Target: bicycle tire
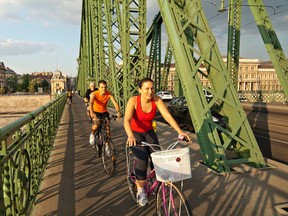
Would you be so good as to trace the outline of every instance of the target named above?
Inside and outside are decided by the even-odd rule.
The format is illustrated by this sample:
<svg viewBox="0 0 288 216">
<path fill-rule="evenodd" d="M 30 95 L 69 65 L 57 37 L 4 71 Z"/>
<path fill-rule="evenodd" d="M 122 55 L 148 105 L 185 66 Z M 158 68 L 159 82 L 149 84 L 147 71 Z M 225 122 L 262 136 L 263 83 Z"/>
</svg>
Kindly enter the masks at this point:
<svg viewBox="0 0 288 216">
<path fill-rule="evenodd" d="M 102 145 L 102 163 L 105 171 L 107 175 L 112 175 L 115 169 L 116 165 L 116 151 L 115 146 L 111 139 L 112 138 L 110 138 L 102 140 L 104 141 Z"/>
<path fill-rule="evenodd" d="M 185 196 L 178 186 L 174 183 L 170 182 L 166 182 L 160 184 L 157 190 L 156 197 L 156 211 L 158 216 L 166 215 L 191 216 L 193 215 L 192 212 L 191 208 Z M 170 191 L 171 189 L 172 197 L 172 201 L 170 195 Z M 162 201 L 165 200 L 167 201 Z"/>
<path fill-rule="evenodd" d="M 135 159 L 130 149 L 128 148 L 126 148 L 126 152 L 127 168 L 127 182 L 129 190 L 129 191 L 134 202 L 137 203 L 136 195 L 137 193 L 137 188 L 135 183 L 136 179 L 134 168 L 135 168 Z"/>
</svg>

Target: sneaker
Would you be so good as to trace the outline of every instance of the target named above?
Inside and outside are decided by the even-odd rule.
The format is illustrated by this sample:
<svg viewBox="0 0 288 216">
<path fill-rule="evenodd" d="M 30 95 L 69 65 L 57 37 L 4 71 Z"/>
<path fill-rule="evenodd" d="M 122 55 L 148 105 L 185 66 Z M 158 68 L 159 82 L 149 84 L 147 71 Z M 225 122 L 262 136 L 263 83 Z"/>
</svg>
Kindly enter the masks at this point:
<svg viewBox="0 0 288 216">
<path fill-rule="evenodd" d="M 148 200 L 146 192 L 145 193 L 144 189 L 139 189 L 141 190 L 138 190 L 136 195 L 137 201 L 138 204 L 140 204 L 138 205 L 142 207 L 146 205 L 147 203 L 148 205 Z"/>
<path fill-rule="evenodd" d="M 90 135 L 89 142 L 93 147 L 95 144 L 95 135 L 91 133 Z"/>
</svg>

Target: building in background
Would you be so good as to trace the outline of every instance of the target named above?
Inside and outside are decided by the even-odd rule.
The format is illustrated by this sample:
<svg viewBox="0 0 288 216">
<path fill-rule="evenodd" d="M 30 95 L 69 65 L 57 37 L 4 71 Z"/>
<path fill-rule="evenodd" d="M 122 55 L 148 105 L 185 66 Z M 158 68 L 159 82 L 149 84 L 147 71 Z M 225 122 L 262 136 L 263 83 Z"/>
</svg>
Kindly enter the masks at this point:
<svg viewBox="0 0 288 216">
<path fill-rule="evenodd" d="M 62 74 L 63 73 L 59 70 L 58 70 L 54 72 L 51 81 L 51 96 L 56 96 L 54 95 L 60 94 L 66 91 L 67 89 L 67 76 Z"/>
<path fill-rule="evenodd" d="M 29 76 L 31 80 L 32 79 L 38 79 L 45 80 L 50 83 L 53 76 L 53 72 L 31 72 L 33 73 Z"/>
<path fill-rule="evenodd" d="M 259 59 L 255 59 L 239 58 L 239 66 L 238 79 L 237 92 L 240 94 L 244 94 L 240 97 L 248 97 L 250 101 L 266 101 L 268 102 L 281 100 L 279 102 L 285 101 L 285 96 L 276 72 L 273 65 L 271 61 L 260 61 Z M 174 92 L 175 88 L 175 80 L 177 80 L 175 64 L 171 64 L 170 70 L 168 78 L 168 85 L 166 90 Z M 204 86 L 210 87 L 210 84 L 208 80 L 205 76 L 198 74 L 202 84 Z M 206 74 L 206 68 L 204 66 L 199 68 Z M 226 65 L 227 58 L 224 57 L 223 60 Z M 266 96 L 263 94 L 266 93 Z"/>
<path fill-rule="evenodd" d="M 8 67 L 6 67 L 5 75 L 5 79 L 9 77 L 12 77 L 16 75 L 17 76 L 16 72 Z"/>
</svg>

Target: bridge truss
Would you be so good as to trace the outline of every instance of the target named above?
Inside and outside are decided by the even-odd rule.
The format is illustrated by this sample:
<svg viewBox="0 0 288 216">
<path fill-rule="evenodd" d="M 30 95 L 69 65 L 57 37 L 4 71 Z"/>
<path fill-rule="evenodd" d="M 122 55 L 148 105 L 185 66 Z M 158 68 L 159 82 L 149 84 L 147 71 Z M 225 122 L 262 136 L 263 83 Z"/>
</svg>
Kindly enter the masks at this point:
<svg viewBox="0 0 288 216">
<path fill-rule="evenodd" d="M 173 55 L 177 66 L 177 76 L 181 85 L 181 90 L 186 98 L 193 123 L 205 164 L 218 172 L 230 172 L 234 165 L 245 163 L 258 168 L 265 167 L 265 162 L 244 111 L 238 99 L 235 87 L 238 75 L 240 39 L 241 9 L 242 0 L 230 0 L 228 6 L 229 13 L 228 34 L 227 67 L 224 63 L 216 42 L 202 7 L 200 0 L 172 0 L 168 1 L 157 0 L 160 10 L 149 30 L 146 33 L 146 18 L 147 6 L 145 0 L 83 0 L 80 48 L 79 56 L 78 87 L 84 93 L 90 82 L 105 79 L 119 102 L 123 113 L 129 97 L 137 93 L 137 83 L 141 78 L 149 76 L 155 80 L 155 90 L 161 90 L 165 89 L 171 61 Z M 261 0 L 248 0 L 253 15 L 285 93 L 288 97 L 287 57 L 286 58 Z M 227 122 L 227 128 L 222 128 L 212 121 L 211 109 L 214 103 L 218 103 L 218 112 L 224 116 Z M 161 25 L 165 27 L 169 39 L 163 65 L 161 61 Z M 211 88 L 207 88 L 202 85 L 199 75 L 207 78 Z M 214 96 L 210 102 L 207 101 L 203 92 L 204 88 Z M 234 152 L 238 157 L 229 158 L 227 152 Z M 150 44 L 149 59 L 145 52 Z M 199 68 L 205 64 L 205 70 Z"/>
</svg>

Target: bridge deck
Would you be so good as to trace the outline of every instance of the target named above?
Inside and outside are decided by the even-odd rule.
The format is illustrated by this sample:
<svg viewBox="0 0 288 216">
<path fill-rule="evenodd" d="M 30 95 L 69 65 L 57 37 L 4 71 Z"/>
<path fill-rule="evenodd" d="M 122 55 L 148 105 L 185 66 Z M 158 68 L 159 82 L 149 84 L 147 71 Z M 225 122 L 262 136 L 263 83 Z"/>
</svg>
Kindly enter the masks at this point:
<svg viewBox="0 0 288 216">
<path fill-rule="evenodd" d="M 95 159 L 93 151 L 88 142 L 91 127 L 86 116 L 85 107 L 80 97 L 74 96 L 72 105 L 67 104 L 65 108 L 55 143 L 40 189 L 32 215 L 36 216 L 43 215 L 49 216 L 56 215 L 66 216 L 79 215 L 85 216 L 100 215 L 110 216 L 121 215 L 154 215 L 154 205 L 153 200 L 150 205 L 143 208 L 138 208 L 131 199 L 126 182 L 126 168 L 124 146 L 126 140 L 122 122 L 112 121 L 111 132 L 117 151 L 117 166 L 115 174 L 109 177 L 104 173 L 100 159 Z M 237 172 L 224 175 L 215 173 L 199 163 L 201 159 L 200 151 L 195 135 L 191 134 L 194 139 L 194 144 L 190 145 L 193 177 L 185 182 L 185 193 L 195 215 L 274 215 L 278 215 L 275 206 L 281 204 L 288 203 L 288 167 L 275 163 L 277 167 L 258 170 L 245 166 L 236 167 Z M 161 143 L 168 143 L 176 137 L 176 132 L 165 124 L 157 122 L 157 132 Z"/>
</svg>

